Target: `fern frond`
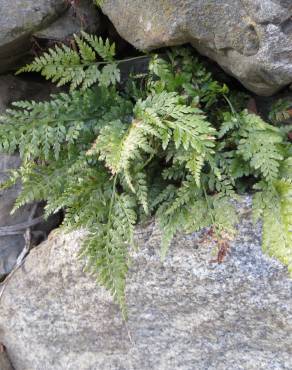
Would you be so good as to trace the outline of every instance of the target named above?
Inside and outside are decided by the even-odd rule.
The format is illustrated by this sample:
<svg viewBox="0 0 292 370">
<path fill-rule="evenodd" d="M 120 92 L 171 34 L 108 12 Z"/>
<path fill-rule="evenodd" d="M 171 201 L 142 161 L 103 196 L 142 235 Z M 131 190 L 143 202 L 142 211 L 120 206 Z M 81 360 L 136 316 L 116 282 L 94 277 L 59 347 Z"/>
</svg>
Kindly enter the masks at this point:
<svg viewBox="0 0 292 370">
<path fill-rule="evenodd" d="M 274 102 L 272 106 L 268 116 L 269 120 L 273 123 L 279 123 L 279 122 L 288 120 L 291 116 L 291 102 L 288 100 L 282 99 L 278 99 L 278 100 Z"/>
<path fill-rule="evenodd" d="M 166 202 L 171 202 L 175 197 L 177 192 L 177 188 L 173 185 L 172 184 L 168 185 L 152 200 L 150 208 L 152 212 L 156 207 L 162 203 Z"/>
<path fill-rule="evenodd" d="M 128 265 L 127 252 L 129 243 L 133 244 L 133 238 L 134 226 L 136 222 L 135 203 L 134 198 L 127 195 L 118 195 L 114 188 L 109 208 L 109 212 L 106 224 L 100 225 L 98 229 L 94 228 L 84 244 L 83 255 L 85 251 L 88 259 L 88 267 L 90 271 L 97 275 L 97 280 L 111 292 L 114 298 L 119 305 L 125 319 L 126 318 L 125 287 L 125 282 Z"/>
<path fill-rule="evenodd" d="M 125 297 L 125 280 L 128 269 L 127 258 L 127 246 L 111 228 L 107 229 L 101 226 L 97 229 L 92 229 L 89 236 L 85 239 L 84 244 L 83 255 L 86 255 L 87 259 L 87 270 L 97 275 L 97 282 L 109 290 L 120 308 L 124 318 L 127 316 Z"/>
<path fill-rule="evenodd" d="M 120 70 L 118 69 L 116 64 L 112 63 L 113 64 L 108 64 L 106 65 L 102 68 L 100 73 L 97 78 L 99 82 L 100 85 L 105 87 L 109 87 L 110 85 L 114 85 L 118 82 L 120 82 Z"/>
<path fill-rule="evenodd" d="M 245 161 L 249 161 L 250 165 L 256 170 L 259 170 L 267 181 L 274 181 L 278 176 L 280 164 L 284 158 L 281 152 L 281 144 L 284 142 L 280 130 L 266 123 L 259 117 L 254 115 L 249 114 L 244 117 L 244 122 L 245 126 L 242 129 L 242 138 L 240 139 L 237 152 L 242 156 Z"/>
<path fill-rule="evenodd" d="M 162 173 L 162 176 L 164 180 L 180 180 L 184 178 L 186 174 L 186 170 L 184 166 L 185 165 L 185 161 L 180 161 L 182 160 L 178 161 L 175 161 L 172 166 L 164 169 Z"/>
<path fill-rule="evenodd" d="M 102 129 L 92 149 L 87 153 L 91 155 L 95 153 L 99 155 L 100 160 L 104 160 L 106 165 L 111 171 L 114 174 L 127 171 L 130 166 L 130 162 L 135 159 L 141 159 L 140 150 L 147 152 L 151 152 L 151 149 L 142 130 L 140 129 L 139 124 L 134 121 L 128 126 L 119 121 L 115 121 Z"/>
<path fill-rule="evenodd" d="M 280 174 L 283 179 L 288 179 L 292 180 L 292 157 L 289 157 L 282 161 L 280 169 Z"/>
<path fill-rule="evenodd" d="M 115 53 L 115 44 L 110 44 L 110 42 L 107 38 L 104 42 L 101 37 L 99 37 L 92 35 L 87 34 L 86 32 L 82 31 L 82 35 L 87 42 L 96 53 L 104 60 L 108 62 L 112 62 L 114 61 Z"/>
<path fill-rule="evenodd" d="M 10 153 L 14 153 L 18 147 L 22 159 L 26 161 L 34 159 L 40 159 L 47 160 L 53 157 L 58 160 L 61 151 L 66 149 L 69 151 L 73 148 L 75 144 L 81 145 L 84 141 L 95 137 L 94 132 L 101 128 L 105 123 L 104 121 L 98 121 L 102 113 L 106 111 L 109 107 L 114 105 L 112 100 L 114 95 L 109 92 L 104 94 L 102 89 L 94 90 L 89 89 L 84 92 L 80 92 L 76 91 L 70 94 L 63 93 L 53 96 L 51 102 L 32 102 L 25 104 L 14 104 L 15 109 L 7 111 L 5 116 L 0 117 L 0 150 Z M 119 107 L 121 102 L 117 101 Z M 9 136 L 10 140 L 6 140 Z"/>
<path fill-rule="evenodd" d="M 132 182 L 134 191 L 137 197 L 137 199 L 139 203 L 143 208 L 145 214 L 147 215 L 149 214 L 148 193 L 148 186 L 147 177 L 146 173 L 142 170 L 139 170 L 133 174 L 132 175 Z"/>
<path fill-rule="evenodd" d="M 223 115 L 223 122 L 221 126 L 219 131 L 218 136 L 220 138 L 224 137 L 225 135 L 231 131 L 239 128 L 240 126 L 240 124 L 239 117 L 230 112 L 225 112 Z"/>
<path fill-rule="evenodd" d="M 257 193 L 254 199 L 253 207 L 256 221 L 261 216 L 263 219 L 263 250 L 273 257 L 275 257 L 288 266 L 289 273 L 292 273 L 292 184 L 291 180 L 286 180 L 277 180 L 272 187 L 263 183 L 256 186 L 257 189 L 261 189 L 261 192 Z"/>
<path fill-rule="evenodd" d="M 100 160 L 104 160 L 106 165 L 110 170 L 112 174 L 116 174 L 120 170 L 121 152 L 118 148 L 122 146 L 124 136 L 127 129 L 127 126 L 123 124 L 120 120 L 115 120 L 108 125 L 101 129 L 100 133 L 92 146 L 87 153 L 87 155 L 98 155 Z"/>
<path fill-rule="evenodd" d="M 226 197 L 224 193 L 223 194 L 219 194 L 210 198 L 212 202 L 213 225 L 217 231 L 222 234 L 227 233 L 231 238 L 236 234 L 235 226 L 238 221 L 238 217 L 235 209 L 235 205 L 231 203 L 230 197 Z"/>
<path fill-rule="evenodd" d="M 238 149 L 238 153 L 242 155 L 245 161 L 250 161 L 250 165 L 255 169 L 261 171 L 263 176 L 270 182 L 278 177 L 280 162 L 284 159 L 277 147 L 277 144 L 281 143 L 281 137 L 267 132 L 254 132 L 243 139 L 241 139 Z"/>
<path fill-rule="evenodd" d="M 36 58 L 33 62 L 20 69 L 17 73 L 30 72 L 39 72 L 47 79 L 49 79 L 56 83 L 59 87 L 70 83 L 70 91 L 74 90 L 79 87 L 83 90 L 98 82 L 103 86 L 115 85 L 120 79 L 120 73 L 116 63 L 112 60 L 115 54 L 115 45 L 94 36 L 91 36 L 84 32 L 82 32 L 83 39 L 74 34 L 77 51 L 65 45 L 57 46 L 49 50 L 41 56 Z M 104 62 L 97 62 L 97 55 L 103 58 Z M 98 66 L 105 63 L 109 63 L 100 70 Z"/>
<path fill-rule="evenodd" d="M 290 272 L 292 272 L 292 216 L 292 179 L 287 180 L 283 179 L 279 180 L 276 184 L 276 188 L 278 191 L 280 195 L 281 199 L 281 213 L 285 231 L 284 235 L 286 235 L 287 243 L 287 247 L 290 251 L 289 254 L 291 257 L 291 263 Z"/>
<path fill-rule="evenodd" d="M 142 119 L 153 127 L 156 127 L 156 136 L 161 138 L 163 141 L 163 147 L 165 150 L 167 146 L 171 137 L 177 150 L 182 146 L 186 151 L 190 146 L 199 153 L 203 153 L 205 149 L 208 150 L 214 146 L 214 139 L 215 129 L 208 123 L 200 110 L 196 108 L 189 107 L 182 103 L 179 97 L 176 93 L 165 93 L 156 94 L 149 96 L 145 101 L 137 103 L 135 112 L 138 117 Z"/>
<path fill-rule="evenodd" d="M 95 4 L 99 7 L 102 6 L 103 2 L 105 1 L 103 0 L 95 0 Z"/>
</svg>

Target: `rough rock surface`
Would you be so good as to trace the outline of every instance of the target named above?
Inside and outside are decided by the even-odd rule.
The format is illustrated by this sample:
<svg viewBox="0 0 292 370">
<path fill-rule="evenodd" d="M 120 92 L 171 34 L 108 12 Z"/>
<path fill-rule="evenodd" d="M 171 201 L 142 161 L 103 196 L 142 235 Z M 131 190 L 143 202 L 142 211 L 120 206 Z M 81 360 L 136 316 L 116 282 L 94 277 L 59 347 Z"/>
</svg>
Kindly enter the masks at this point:
<svg viewBox="0 0 292 370">
<path fill-rule="evenodd" d="M 8 357 L 4 346 L 0 343 L 0 369 L 3 370 L 15 370 L 12 367 L 11 363 Z"/>
<path fill-rule="evenodd" d="M 228 72 L 240 80 L 246 87 L 260 95 L 267 95 L 272 94 L 282 87 L 292 82 L 292 0 L 149 0 L 104 0 L 102 7 L 103 12 L 108 15 L 122 37 L 140 49 L 152 49 L 165 46 L 182 44 L 189 42 L 201 53 L 216 61 Z"/>
<path fill-rule="evenodd" d="M 92 0 L 80 0 L 76 1 L 62 0 L 0 0 L 0 73 L 3 73 L 16 65 L 27 52 L 31 45 L 30 40 L 31 36 L 56 41 L 63 41 L 69 37 L 83 29 L 89 32 L 98 32 L 101 26 L 98 11 Z"/>
<path fill-rule="evenodd" d="M 83 263 L 77 255 L 84 232 L 78 231 L 65 235 L 54 233 L 45 244 L 33 250 L 23 266 L 9 283 L 1 301 L 0 330 L 0 339 L 6 347 L 16 370 L 110 370 L 160 370 L 179 369 L 184 370 L 268 369 L 288 370 L 292 369 L 292 281 L 288 277 L 286 269 L 277 262 L 263 255 L 260 246 L 260 227 L 253 228 L 250 218 L 250 200 L 246 198 L 239 208 L 241 215 L 238 238 L 232 245 L 230 253 L 225 262 L 219 265 L 211 262 L 213 246 L 200 242 L 201 235 L 178 235 L 165 262 L 161 263 L 159 256 L 159 233 L 152 223 L 138 232 L 140 249 L 132 253 L 133 261 L 127 284 L 127 298 L 129 309 L 129 321 L 125 324 L 107 292 L 95 285 L 94 279 L 83 272 Z"/>
<path fill-rule="evenodd" d="M 65 11 L 68 6 L 68 2 L 64 0 L 1 0 L 0 5 L 0 73 L 2 73 L 15 64 L 15 63 L 28 49 L 30 45 L 29 40 L 30 36 L 36 31 L 47 26 L 54 21 Z"/>
<path fill-rule="evenodd" d="M 13 214 L 11 214 L 15 201 L 21 189 L 21 185 L 18 183 L 15 187 L 0 191 L 0 228 L 19 224 L 28 221 L 30 215 L 32 211 L 33 204 L 23 206 Z M 0 236 L 0 280 L 12 270 L 20 253 L 25 245 L 24 235 L 25 229 L 16 235 Z M 50 217 L 48 221 L 43 221 L 32 228 L 32 237 L 33 243 L 37 243 L 45 239 L 49 232 L 60 224 L 60 215 Z M 19 167 L 20 163 L 20 158 L 16 155 L 13 156 L 9 155 L 0 154 L 0 185 L 8 178 L 8 171 Z M 43 206 L 39 204 L 34 217 L 40 216 L 43 211 Z"/>
<path fill-rule="evenodd" d="M 0 192 L 0 227 L 18 224 L 27 221 L 31 211 L 31 206 L 24 207 L 13 215 L 9 215 L 12 209 L 16 198 L 20 190 L 20 186 L 19 185 L 12 188 Z M 10 272 L 14 265 L 18 256 L 20 253 L 24 245 L 24 239 L 22 235 L 15 235 L 11 236 L 0 236 L 0 279 L 5 275 Z M 10 169 L 17 168 L 20 164 L 20 160 L 18 156 L 9 156 L 1 154 L 0 157 L 0 184 L 4 182 L 7 178 L 7 171 Z"/>
<path fill-rule="evenodd" d="M 35 33 L 34 34 L 37 38 L 53 40 L 59 41 L 63 41 L 73 36 L 73 34 L 79 34 L 81 29 L 82 29 L 90 33 L 98 33 L 101 28 L 101 24 L 97 7 L 93 4 L 95 3 L 91 0 L 79 0 L 75 1 L 75 5 L 70 7 L 62 16 L 50 25 L 50 26 Z"/>
<path fill-rule="evenodd" d="M 52 84 L 45 82 L 40 83 L 27 78 L 17 77 L 9 74 L 0 76 L 0 114 L 4 112 L 11 104 L 13 102 L 19 100 L 45 100 L 49 98 L 50 94 L 57 93 L 58 89 Z"/>
<path fill-rule="evenodd" d="M 0 76 L 0 114 L 6 110 L 10 105 L 12 101 L 27 99 L 31 99 L 42 100 L 48 98 L 49 94 L 57 90 L 51 84 L 41 84 L 36 82 L 28 81 L 9 75 L 4 76 Z M 27 221 L 31 211 L 31 205 L 23 207 L 12 215 L 10 213 L 17 197 L 20 191 L 20 184 L 14 187 L 0 192 L 0 227 L 10 226 Z M 16 260 L 24 245 L 24 239 L 22 235 L 15 235 L 11 236 L 0 236 L 0 279 L 5 275 L 9 273 L 15 264 Z M 10 169 L 16 168 L 21 164 L 18 155 L 12 156 L 0 154 L 0 184 L 6 180 Z M 48 223 L 42 223 L 33 229 L 46 233 L 58 224 L 59 218 L 54 218 Z"/>
</svg>

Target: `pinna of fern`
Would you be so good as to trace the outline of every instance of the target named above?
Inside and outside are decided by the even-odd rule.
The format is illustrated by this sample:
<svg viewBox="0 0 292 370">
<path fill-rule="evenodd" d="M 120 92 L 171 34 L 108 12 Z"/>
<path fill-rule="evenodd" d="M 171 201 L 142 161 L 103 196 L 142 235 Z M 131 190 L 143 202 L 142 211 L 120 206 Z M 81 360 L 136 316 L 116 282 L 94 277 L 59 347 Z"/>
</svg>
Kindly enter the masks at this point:
<svg viewBox="0 0 292 370">
<path fill-rule="evenodd" d="M 155 215 L 162 232 L 162 245 L 161 254 L 164 259 L 172 239 L 177 231 L 192 232 L 211 225 L 217 230 L 218 235 L 234 235 L 236 216 L 231 200 L 249 177 L 254 188 L 254 214 L 264 219 L 263 248 L 292 268 L 291 255 L 291 146 L 282 130 L 245 111 L 237 111 L 237 97 L 225 86 L 217 82 L 187 48 L 175 48 L 163 58 L 154 55 L 149 68 L 149 75 L 140 94 L 128 95 L 115 87 L 119 75 L 118 66 L 114 59 L 114 45 L 83 33 L 83 38 L 76 38 L 78 51 L 60 47 L 35 60 L 31 65 L 24 67 L 21 71 L 37 71 L 60 84 L 70 83 L 72 91 L 78 87 L 82 89 L 60 94 L 45 103 L 27 102 L 17 103 L 0 118 L 0 147 L 2 152 L 13 152 L 18 149 L 24 162 L 20 169 L 13 172 L 7 186 L 21 179 L 22 190 L 15 207 L 37 200 L 47 200 L 46 214 L 54 213 L 62 207 L 65 211 L 64 226 L 71 228 L 83 227 L 89 231 L 83 246 L 82 256 L 86 256 L 88 269 L 96 274 L 98 282 L 110 290 L 125 315 L 125 283 L 129 260 L 128 248 L 134 245 L 134 225 L 140 220 Z M 96 60 L 98 54 L 102 62 Z"/>
</svg>

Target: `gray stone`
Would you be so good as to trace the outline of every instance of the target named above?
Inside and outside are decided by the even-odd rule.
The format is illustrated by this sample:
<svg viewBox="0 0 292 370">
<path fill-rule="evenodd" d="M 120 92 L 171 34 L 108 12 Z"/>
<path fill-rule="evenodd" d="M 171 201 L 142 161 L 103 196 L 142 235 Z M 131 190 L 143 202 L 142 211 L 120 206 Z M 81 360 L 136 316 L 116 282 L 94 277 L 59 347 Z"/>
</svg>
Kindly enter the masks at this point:
<svg viewBox="0 0 292 370">
<path fill-rule="evenodd" d="M 245 198 L 239 208 L 240 218 L 238 238 L 231 245 L 230 253 L 222 264 L 210 263 L 214 249 L 211 243 L 202 243 L 202 233 L 177 236 L 165 261 L 160 262 L 159 251 L 160 234 L 153 223 L 137 231 L 140 249 L 131 252 L 133 260 L 127 282 L 127 299 L 129 310 L 129 322 L 124 323 L 117 307 L 104 289 L 96 286 L 94 279 L 83 271 L 83 262 L 77 256 L 85 231 L 76 231 L 65 235 L 55 231 L 46 243 L 32 250 L 22 269 L 18 270 L 9 283 L 1 300 L 0 339 L 6 346 L 15 370 L 119 370 L 160 370 L 179 369 L 183 370 L 270 369 L 285 370 L 292 369 L 292 283 L 282 265 L 262 253 L 260 245 L 260 226 L 253 227 L 250 212 L 250 198 Z"/>
<path fill-rule="evenodd" d="M 16 225 L 28 221 L 34 205 L 32 204 L 26 205 L 18 209 L 15 213 L 11 214 L 15 201 L 21 190 L 21 184 L 14 185 L 16 186 L 0 191 L 0 228 L 3 227 Z M 12 270 L 15 265 L 17 258 L 25 245 L 24 234 L 25 230 L 22 231 L 18 235 L 0 236 L 0 280 L 8 274 Z M 60 224 L 60 215 L 50 217 L 47 221 L 43 221 L 32 228 L 32 240 L 33 244 L 37 243 L 45 239 L 51 230 Z M 11 156 L 11 155 L 0 154 L 0 185 L 9 177 L 9 170 L 18 168 L 21 162 L 18 155 Z M 39 203 L 34 217 L 37 217 L 41 215 L 43 211 L 43 207 L 41 203 Z"/>
<path fill-rule="evenodd" d="M 28 218 L 31 211 L 31 206 L 23 207 L 13 215 L 10 214 L 16 199 L 20 191 L 20 184 L 14 187 L 0 192 L 0 227 L 12 225 L 27 221 Z M 11 271 L 24 245 L 24 239 L 22 235 L 15 235 L 11 236 L 0 236 L 0 279 Z M 20 160 L 18 156 L 11 156 L 0 154 L 0 184 L 4 182 L 8 177 L 8 170 L 16 168 L 20 166 Z"/>
<path fill-rule="evenodd" d="M 0 114 L 4 112 L 10 105 L 13 101 L 25 99 L 30 99 L 43 100 L 48 98 L 49 94 L 57 90 L 51 84 L 42 84 L 35 82 L 28 81 L 9 75 L 5 76 L 0 76 Z M 13 225 L 27 221 L 32 209 L 32 205 L 24 206 L 11 216 L 11 211 L 14 205 L 16 199 L 21 190 L 20 183 L 16 186 L 6 190 L 0 191 L 0 227 Z M 0 279 L 10 272 L 14 265 L 19 254 L 24 246 L 24 239 L 22 235 L 15 235 L 11 236 L 0 236 Z M 18 168 L 20 164 L 20 160 L 18 155 L 10 155 L 0 154 L 0 185 L 8 178 L 10 169 Z M 49 223 L 42 223 L 33 229 L 44 234 L 48 232 L 59 223 L 59 218 L 50 219 Z"/>
<path fill-rule="evenodd" d="M 91 0 L 79 0 L 75 5 L 70 7 L 63 15 L 48 27 L 39 31 L 33 34 L 38 38 L 59 41 L 63 41 L 73 36 L 73 34 L 79 34 L 81 29 L 82 29 L 89 33 L 98 33 L 101 29 L 101 23 L 97 7 L 93 4 L 95 3 Z"/>
<path fill-rule="evenodd" d="M 26 100 L 45 100 L 49 98 L 50 94 L 57 93 L 58 89 L 52 84 L 45 82 L 36 82 L 26 78 L 20 77 L 16 77 L 9 74 L 0 76 L 0 114 L 4 112 L 10 106 L 12 102 L 25 99 Z"/>
<path fill-rule="evenodd" d="M 0 73 L 2 73 L 9 68 L 14 66 L 17 61 L 26 53 L 30 46 L 29 38 L 34 32 L 47 26 L 54 21 L 65 11 L 69 4 L 66 0 L 1 0 L 0 9 Z"/>
<path fill-rule="evenodd" d="M 15 66 L 27 52 L 31 45 L 31 36 L 56 41 L 63 41 L 83 29 L 94 34 L 100 30 L 101 24 L 98 11 L 92 0 L 81 0 L 73 2 L 66 0 L 2 0 L 0 6 L 0 74 Z"/>
<path fill-rule="evenodd" d="M 269 95 L 274 93 L 282 87 L 292 82 L 292 2 L 288 0 L 150 0 L 104 0 L 102 4 L 102 10 L 110 18 L 120 35 L 139 49 L 148 50 L 166 46 L 190 43 L 201 53 L 216 61 L 226 71 L 237 78 L 249 89 L 260 95 Z"/>
<path fill-rule="evenodd" d="M 0 344 L 0 369 L 3 370 L 15 370 L 12 367 L 11 363 L 8 357 L 4 346 L 1 345 L 1 342 Z"/>
</svg>

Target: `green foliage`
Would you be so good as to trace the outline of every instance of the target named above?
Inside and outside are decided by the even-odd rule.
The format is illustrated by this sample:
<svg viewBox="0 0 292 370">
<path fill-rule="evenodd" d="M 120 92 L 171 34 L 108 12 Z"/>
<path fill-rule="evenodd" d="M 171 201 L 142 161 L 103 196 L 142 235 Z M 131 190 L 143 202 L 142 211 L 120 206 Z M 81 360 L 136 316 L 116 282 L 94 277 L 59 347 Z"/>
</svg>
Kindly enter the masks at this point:
<svg viewBox="0 0 292 370">
<path fill-rule="evenodd" d="M 259 117 L 244 110 L 244 98 L 213 79 L 211 75 L 187 48 L 175 48 L 162 59 L 156 55 L 152 57 L 147 78 L 142 81 L 131 80 L 131 87 L 122 91 L 116 85 L 119 74 L 114 57 L 114 46 L 93 36 L 83 34 L 83 39 L 75 38 L 78 52 L 63 46 L 49 51 L 21 71 L 37 71 L 61 85 L 68 82 L 73 90 L 78 86 L 82 89 L 53 96 L 49 102 L 18 102 L 0 118 L 0 148 L 2 152 L 14 153 L 18 149 L 23 160 L 21 168 L 13 171 L 6 186 L 10 186 L 21 178 L 23 189 L 16 202 L 15 209 L 28 202 L 39 200 L 47 201 L 46 216 L 63 208 L 66 212 L 63 226 L 71 228 L 86 228 L 89 234 L 83 245 L 82 256 L 86 257 L 88 270 L 96 274 L 98 282 L 111 291 L 125 316 L 125 282 L 129 261 L 129 248 L 134 247 L 134 224 L 154 214 L 163 234 L 161 256 L 165 257 L 172 239 L 177 231 L 193 232 L 205 227 L 216 229 L 217 239 L 231 237 L 235 234 L 236 213 L 232 201 L 238 191 L 254 189 L 254 218 L 264 218 L 263 248 L 292 268 L 291 246 L 292 212 L 292 150 L 286 134 L 282 129 L 265 122 Z M 98 54 L 104 62 L 95 62 Z"/>
<path fill-rule="evenodd" d="M 269 120 L 275 124 L 289 119 L 290 115 L 289 111 L 291 108 L 291 102 L 287 100 L 283 99 L 277 99 L 273 104 L 269 113 Z"/>
<path fill-rule="evenodd" d="M 96 0 L 94 1 L 97 6 L 101 6 L 103 4 L 104 0 Z"/>
<path fill-rule="evenodd" d="M 115 52 L 115 44 L 110 44 L 109 40 L 103 41 L 101 37 L 92 36 L 82 31 L 82 39 L 74 34 L 75 43 L 75 47 L 70 49 L 67 45 L 57 46 L 49 50 L 41 56 L 36 58 L 32 63 L 20 69 L 17 73 L 28 72 L 40 72 L 46 79 L 50 79 L 60 87 L 70 82 L 70 91 L 80 87 L 83 91 L 97 82 L 101 85 L 107 87 L 119 81 L 120 77 L 120 73 L 114 60 Z M 98 63 L 97 58 L 102 58 L 103 60 Z"/>
<path fill-rule="evenodd" d="M 263 249 L 271 255 L 275 257 L 288 266 L 289 273 L 292 273 L 292 179 L 281 179 L 273 183 L 273 186 L 268 186 L 265 184 L 258 184 L 257 188 L 262 191 L 257 193 L 254 199 L 254 205 L 256 212 L 256 217 L 262 216 L 263 220 Z"/>
</svg>

